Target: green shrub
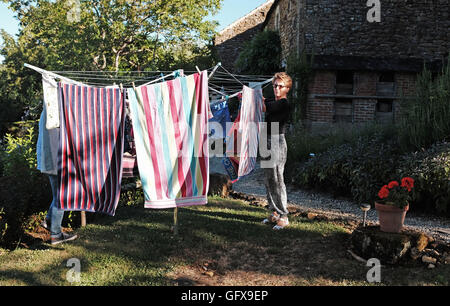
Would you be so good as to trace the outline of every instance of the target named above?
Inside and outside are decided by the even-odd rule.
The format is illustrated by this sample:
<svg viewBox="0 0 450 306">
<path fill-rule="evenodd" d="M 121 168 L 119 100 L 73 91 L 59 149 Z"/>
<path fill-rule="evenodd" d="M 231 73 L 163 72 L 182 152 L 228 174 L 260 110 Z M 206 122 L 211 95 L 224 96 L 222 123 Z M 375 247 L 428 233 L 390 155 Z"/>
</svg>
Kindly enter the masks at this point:
<svg viewBox="0 0 450 306">
<path fill-rule="evenodd" d="M 413 206 L 423 211 L 430 212 L 435 212 L 450 215 L 450 143 L 446 142 L 433 144 L 430 149 L 406 154 L 400 158 L 397 172 L 403 176 L 407 175 L 415 178 L 415 191 L 414 195 Z"/>
<path fill-rule="evenodd" d="M 339 146 L 345 144 L 355 146 L 361 137 L 369 138 L 373 135 L 377 134 L 380 141 L 384 139 L 391 139 L 396 133 L 394 125 L 382 124 L 371 122 L 361 125 L 357 128 L 348 128 L 348 126 L 341 126 L 337 125 L 326 134 L 313 134 L 307 131 L 300 122 L 296 122 L 292 127 L 290 132 L 286 134 L 286 140 L 288 144 L 288 157 L 286 169 L 286 176 L 289 180 L 295 172 L 297 174 L 297 168 L 299 164 L 308 160 L 311 153 L 316 154 L 324 152 L 330 149 L 334 146 Z"/>
<path fill-rule="evenodd" d="M 1 160 L 4 171 L 3 175 L 0 179 L 0 199 L 2 215 L 0 217 L 0 245 L 7 247 L 12 247 L 20 242 L 25 231 L 29 229 L 30 225 L 30 217 L 34 214 L 45 211 L 48 207 L 52 198 L 51 188 L 47 176 L 41 174 L 36 168 L 36 139 L 33 128 L 29 128 L 23 136 L 14 136 L 10 134 L 5 137 L 3 146 L 0 149 Z"/>
<path fill-rule="evenodd" d="M 400 154 L 398 147 L 394 142 L 386 140 L 382 134 L 376 134 L 372 136 L 361 136 L 353 143 L 347 143 L 332 147 L 328 150 L 317 155 L 301 165 L 298 170 L 298 174 L 294 177 L 294 183 L 301 187 L 306 187 L 316 189 L 333 193 L 336 196 L 351 196 L 355 201 L 362 202 L 374 202 L 378 190 L 386 181 L 395 177 L 395 165 L 397 158 Z"/>
<path fill-rule="evenodd" d="M 449 62 L 443 70 L 434 80 L 431 72 L 425 69 L 418 77 L 416 85 L 416 93 L 414 99 L 402 101 L 402 111 L 403 115 L 399 123 L 399 132 L 400 130 L 399 142 L 405 152 L 430 148 L 431 144 L 441 141 L 450 141 L 450 135 L 450 59 Z"/>
<path fill-rule="evenodd" d="M 22 137 L 18 136 L 14 136 L 11 134 L 6 134 L 4 143 L 4 147 L 1 154 L 2 156 L 0 161 L 2 162 L 3 176 L 11 176 L 18 172 L 33 174 L 37 165 L 36 150 L 36 139 L 33 127 L 29 127 L 27 131 L 26 135 Z"/>
</svg>

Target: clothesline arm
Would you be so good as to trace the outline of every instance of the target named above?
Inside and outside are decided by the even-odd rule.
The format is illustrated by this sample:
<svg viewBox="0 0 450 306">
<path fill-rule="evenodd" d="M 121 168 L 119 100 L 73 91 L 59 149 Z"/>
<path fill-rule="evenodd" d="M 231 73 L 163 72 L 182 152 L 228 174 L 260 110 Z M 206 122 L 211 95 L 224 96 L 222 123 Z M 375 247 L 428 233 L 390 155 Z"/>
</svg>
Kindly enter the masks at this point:
<svg viewBox="0 0 450 306">
<path fill-rule="evenodd" d="M 210 80 L 218 68 L 221 66 L 221 62 L 219 62 L 214 68 L 213 70 L 208 77 L 208 80 Z"/>
<path fill-rule="evenodd" d="M 168 77 L 173 76 L 175 75 L 175 71 L 174 71 L 168 75 L 160 77 L 160 78 L 153 80 L 142 85 L 143 86 L 151 84 L 164 79 Z"/>
<path fill-rule="evenodd" d="M 41 74 L 46 74 L 55 78 L 66 81 L 66 82 L 79 85 L 84 85 L 81 83 L 68 78 L 64 77 L 52 72 L 50 72 L 44 69 L 25 63 L 24 66 L 31 69 L 36 71 L 40 73 Z"/>
<path fill-rule="evenodd" d="M 272 78 L 271 78 L 267 80 L 257 84 L 254 86 L 253 87 L 253 88 L 257 86 L 262 86 L 266 84 L 271 82 L 274 79 Z M 243 91 L 239 91 L 231 95 L 227 96 L 230 99 L 239 95 Z M 224 93 L 217 90 L 209 86 L 209 89 L 221 95 L 224 95 Z"/>
</svg>

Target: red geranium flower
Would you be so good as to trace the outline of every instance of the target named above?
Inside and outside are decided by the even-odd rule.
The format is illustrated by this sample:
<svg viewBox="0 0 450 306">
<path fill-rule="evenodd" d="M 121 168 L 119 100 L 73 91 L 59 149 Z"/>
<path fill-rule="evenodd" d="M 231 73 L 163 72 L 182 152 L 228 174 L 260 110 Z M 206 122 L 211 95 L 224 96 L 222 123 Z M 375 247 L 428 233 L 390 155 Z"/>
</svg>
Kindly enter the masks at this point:
<svg viewBox="0 0 450 306">
<path fill-rule="evenodd" d="M 408 191 L 412 191 L 411 190 L 414 186 L 414 179 L 413 179 L 409 177 L 406 177 L 401 180 L 401 187 L 404 187 L 408 189 Z"/>
<path fill-rule="evenodd" d="M 401 185 L 396 181 L 392 181 L 385 185 L 379 190 L 378 194 L 379 200 L 378 202 L 380 203 L 393 205 L 401 208 L 405 207 L 411 199 L 410 193 L 414 187 L 414 180 L 410 177 L 405 177 L 401 179 Z"/>
<path fill-rule="evenodd" d="M 400 185 L 399 184 L 397 181 L 392 181 L 388 184 L 388 188 L 391 189 Z"/>
<path fill-rule="evenodd" d="M 382 187 L 379 192 L 378 195 L 381 198 L 379 199 L 384 199 L 388 197 L 389 195 L 389 190 L 387 185 L 386 185 Z"/>
</svg>

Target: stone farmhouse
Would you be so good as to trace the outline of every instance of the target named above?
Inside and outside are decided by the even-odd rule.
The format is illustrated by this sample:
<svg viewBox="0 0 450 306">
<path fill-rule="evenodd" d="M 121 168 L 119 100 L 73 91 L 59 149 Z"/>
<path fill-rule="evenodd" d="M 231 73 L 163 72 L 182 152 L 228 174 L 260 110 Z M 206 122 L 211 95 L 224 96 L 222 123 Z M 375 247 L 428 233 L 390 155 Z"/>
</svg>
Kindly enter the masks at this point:
<svg viewBox="0 0 450 306">
<path fill-rule="evenodd" d="M 375 120 L 385 122 L 395 121 L 399 114 L 402 98 L 413 95 L 416 77 L 425 66 L 436 73 L 448 59 L 450 47 L 450 5 L 448 0 L 299 0 L 275 0 L 268 2 L 229 26 L 216 37 L 215 44 L 223 63 L 231 70 L 240 50 L 233 45 L 242 31 L 249 34 L 248 39 L 257 32 L 267 29 L 278 31 L 281 37 L 283 65 L 290 55 L 305 52 L 309 55 L 314 54 L 313 70 L 314 74 L 308 86 L 308 96 L 305 124 L 314 130 L 329 127 L 337 123 L 354 124 Z"/>
</svg>

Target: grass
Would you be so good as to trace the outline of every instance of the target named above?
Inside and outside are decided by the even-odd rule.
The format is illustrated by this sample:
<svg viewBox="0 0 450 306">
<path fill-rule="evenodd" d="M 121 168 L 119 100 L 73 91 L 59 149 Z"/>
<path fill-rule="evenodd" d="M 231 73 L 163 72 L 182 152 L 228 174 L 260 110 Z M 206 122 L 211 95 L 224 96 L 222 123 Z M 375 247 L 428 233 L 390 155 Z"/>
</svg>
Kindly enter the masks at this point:
<svg viewBox="0 0 450 306">
<path fill-rule="evenodd" d="M 53 246 L 39 240 L 28 247 L 10 251 L 0 249 L 0 285 L 43 285 L 120 286 L 225 285 L 308 285 L 335 285 L 339 286 L 354 285 L 370 285 L 366 280 L 366 274 L 370 268 L 350 257 L 347 252 L 350 230 L 345 225 L 326 221 L 315 221 L 292 215 L 290 227 L 282 231 L 273 231 L 270 226 L 261 224 L 261 220 L 268 214 L 263 207 L 249 205 L 241 201 L 210 197 L 208 205 L 179 209 L 179 234 L 175 237 L 171 229 L 173 222 L 173 210 L 148 210 L 136 205 L 130 206 L 120 205 L 115 217 L 99 216 L 85 227 L 75 230 L 80 238 L 70 243 Z M 449 285 L 450 266 L 446 265 L 430 270 L 423 266 L 411 267 L 383 267 L 381 273 L 382 285 Z M 70 258 L 79 258 L 81 265 L 81 283 L 69 283 L 66 276 L 70 268 L 66 265 Z"/>
</svg>

